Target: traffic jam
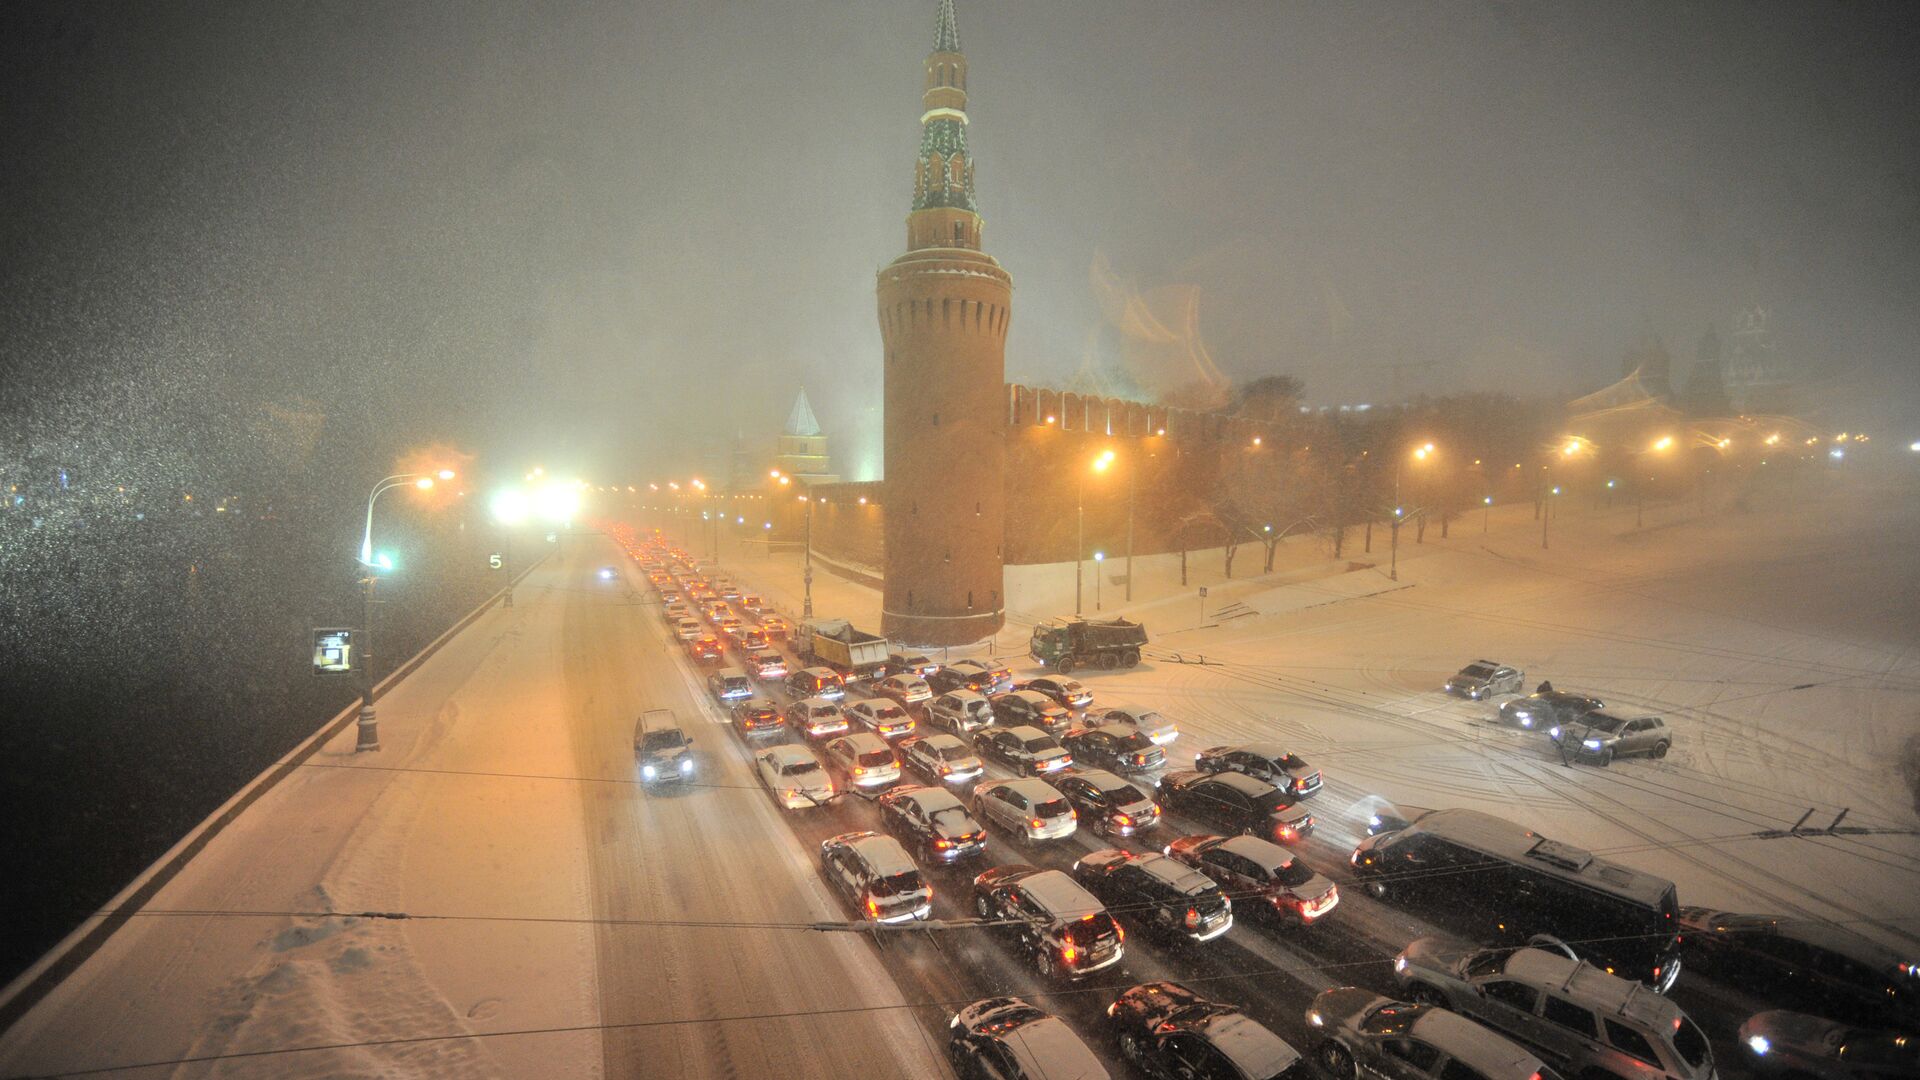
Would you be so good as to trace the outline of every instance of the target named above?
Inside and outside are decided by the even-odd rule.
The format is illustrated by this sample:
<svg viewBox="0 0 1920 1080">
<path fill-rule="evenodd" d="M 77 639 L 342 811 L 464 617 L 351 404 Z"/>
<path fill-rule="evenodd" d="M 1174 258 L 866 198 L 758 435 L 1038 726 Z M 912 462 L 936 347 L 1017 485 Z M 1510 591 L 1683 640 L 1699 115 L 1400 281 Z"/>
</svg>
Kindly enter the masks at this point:
<svg viewBox="0 0 1920 1080">
<path fill-rule="evenodd" d="M 1837 928 L 1681 906 L 1673 884 L 1478 810 L 1387 807 L 1344 821 L 1366 799 L 1323 798 L 1333 779 L 1278 740 L 1195 747 L 1161 711 L 1109 697 L 1074 671 L 1137 666 L 1146 632 L 1125 620 L 1038 627 L 1022 673 L 995 659 L 938 660 L 831 618 L 790 621 L 763 598 L 653 533 L 608 525 L 655 593 L 666 630 L 735 734 L 737 749 L 844 906 L 844 930 L 867 935 L 938 1039 L 958 1076 L 1437 1077 L 1446 1080 L 1618 1077 L 1699 1080 L 1721 1075 L 1920 1076 L 1920 964 Z M 1498 721 L 1548 737 L 1571 759 L 1605 766 L 1618 754 L 1664 755 L 1673 735 L 1657 718 L 1610 719 L 1599 699 L 1542 686 L 1529 695 L 1518 668 L 1475 660 L 1440 689 L 1476 702 L 1499 695 Z"/>
</svg>

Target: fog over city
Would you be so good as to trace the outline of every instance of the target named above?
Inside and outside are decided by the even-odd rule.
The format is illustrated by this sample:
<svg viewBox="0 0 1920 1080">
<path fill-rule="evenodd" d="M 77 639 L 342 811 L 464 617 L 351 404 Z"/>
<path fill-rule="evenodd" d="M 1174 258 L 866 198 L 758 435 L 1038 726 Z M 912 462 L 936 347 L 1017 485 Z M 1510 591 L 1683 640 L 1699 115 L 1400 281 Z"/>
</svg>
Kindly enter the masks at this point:
<svg viewBox="0 0 1920 1080">
<path fill-rule="evenodd" d="M 1230 1076 L 1253 1080 L 1892 1080 L 1920 1064 L 1920 78 L 1920 4 L 1250 0 L 635 0 L 175 3 L 17 0 L 0 12 L 0 956 L 0 1077 L 989 1077 Z"/>
</svg>

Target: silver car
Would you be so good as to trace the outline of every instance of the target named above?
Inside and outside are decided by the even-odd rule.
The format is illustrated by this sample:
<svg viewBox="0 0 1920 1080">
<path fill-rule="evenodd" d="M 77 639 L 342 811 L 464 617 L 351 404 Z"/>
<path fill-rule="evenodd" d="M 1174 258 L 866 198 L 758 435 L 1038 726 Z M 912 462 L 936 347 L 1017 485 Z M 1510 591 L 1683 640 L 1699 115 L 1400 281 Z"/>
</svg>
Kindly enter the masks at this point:
<svg viewBox="0 0 1920 1080">
<path fill-rule="evenodd" d="M 1031 778 L 980 784 L 973 793 L 973 813 L 977 819 L 1034 841 L 1063 838 L 1071 835 L 1077 830 L 1077 816 L 1069 801 L 1063 794 L 1043 780 Z"/>
<path fill-rule="evenodd" d="M 1120 724 L 1129 725 L 1158 745 L 1165 746 L 1175 741 L 1179 734 L 1178 727 L 1173 721 L 1157 711 L 1142 708 L 1125 707 L 1109 709 L 1102 713 L 1098 722 L 1103 725 Z"/>
<path fill-rule="evenodd" d="M 1587 962 L 1540 948 L 1485 948 L 1429 936 L 1411 942 L 1393 962 L 1397 979 L 1408 996 L 1460 1012 L 1514 1039 L 1567 1070 L 1585 1076 L 1595 1072 L 1628 1080 L 1706 1080 L 1715 1074 L 1708 1039 L 1675 1003 L 1641 984 L 1611 975 Z"/>
<path fill-rule="evenodd" d="M 1565 751 L 1577 758 L 1593 760 L 1604 767 L 1616 757 L 1643 753 L 1656 759 L 1665 757 L 1673 741 L 1672 729 L 1666 726 L 1662 718 L 1651 716 L 1628 719 L 1597 710 L 1571 722 L 1549 728 L 1549 736 Z"/>
<path fill-rule="evenodd" d="M 1354 1080 L 1362 1071 L 1366 1076 L 1402 1080 L 1430 1077 L 1480 1077 L 1489 1080 L 1560 1080 L 1559 1075 L 1528 1049 L 1451 1011 L 1429 1004 L 1401 1002 L 1359 987 L 1339 987 L 1320 992 L 1306 1011 L 1307 1026 L 1320 1038 L 1315 1053 L 1324 1069 L 1339 1080 Z"/>
<path fill-rule="evenodd" d="M 994 722 L 991 704 L 984 696 L 976 692 L 962 689 L 943 694 L 929 702 L 925 707 L 924 715 L 929 724 L 963 737 L 989 726 Z"/>
<path fill-rule="evenodd" d="M 1524 672 L 1518 668 L 1483 659 L 1467 665 L 1445 683 L 1444 690 L 1449 693 L 1467 697 L 1471 700 L 1482 700 L 1504 693 L 1519 693 L 1524 686 Z"/>
</svg>

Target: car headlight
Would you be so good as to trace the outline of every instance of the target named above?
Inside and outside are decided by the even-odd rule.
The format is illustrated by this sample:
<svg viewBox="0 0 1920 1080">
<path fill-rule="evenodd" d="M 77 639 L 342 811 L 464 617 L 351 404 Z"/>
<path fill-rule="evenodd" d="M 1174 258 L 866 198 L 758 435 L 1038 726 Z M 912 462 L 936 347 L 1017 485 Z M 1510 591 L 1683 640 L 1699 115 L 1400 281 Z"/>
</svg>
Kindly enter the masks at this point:
<svg viewBox="0 0 1920 1080">
<path fill-rule="evenodd" d="M 1770 1041 L 1763 1035 L 1756 1034 L 1748 1037 L 1746 1041 L 1747 1047 L 1757 1056 L 1763 1056 L 1770 1052 Z"/>
<path fill-rule="evenodd" d="M 1370 815 L 1368 821 L 1369 827 L 1377 829 L 1384 823 L 1379 815 Z"/>
<path fill-rule="evenodd" d="M 650 764 L 643 766 L 642 774 L 645 779 L 653 779 L 656 775 L 656 770 L 655 766 Z"/>
<path fill-rule="evenodd" d="M 1394 963 L 1394 968 L 1397 973 L 1403 973 L 1407 967 L 1407 961 L 1405 955 L 1396 956 Z"/>
<path fill-rule="evenodd" d="M 679 764 L 679 770 L 683 773 L 691 773 L 693 766 L 693 761 L 689 758 L 683 758 Z"/>
<path fill-rule="evenodd" d="M 1591 750 L 1600 750 L 1603 744 L 1603 740 L 1592 738 L 1584 739 L 1582 744 L 1584 748 Z"/>
<path fill-rule="evenodd" d="M 1315 1027 L 1320 1027 L 1324 1026 L 1324 1019 L 1320 1013 L 1316 1010 L 1308 1011 L 1307 1018 L 1311 1025 Z"/>
<path fill-rule="evenodd" d="M 1531 728 L 1534 720 L 1522 713 L 1519 718 L 1521 726 L 1527 728 Z"/>
<path fill-rule="evenodd" d="M 1549 733 L 1552 738 L 1559 738 L 1562 734 L 1562 730 L 1560 726 L 1556 725 L 1550 728 Z"/>
</svg>

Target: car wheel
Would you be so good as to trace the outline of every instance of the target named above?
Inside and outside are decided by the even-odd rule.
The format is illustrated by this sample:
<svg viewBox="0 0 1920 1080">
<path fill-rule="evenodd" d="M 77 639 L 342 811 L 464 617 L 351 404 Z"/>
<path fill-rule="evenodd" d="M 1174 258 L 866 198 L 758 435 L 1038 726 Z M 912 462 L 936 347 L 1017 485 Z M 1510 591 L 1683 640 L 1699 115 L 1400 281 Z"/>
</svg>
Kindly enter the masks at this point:
<svg viewBox="0 0 1920 1080">
<path fill-rule="evenodd" d="M 1389 894 L 1389 888 L 1386 882 L 1379 880 L 1371 880 L 1365 883 L 1365 889 L 1374 899 L 1385 900 Z"/>
<path fill-rule="evenodd" d="M 1602 767 L 1610 766 L 1614 758 L 1614 752 L 1610 747 L 1599 755 L 1597 759 L 1597 764 Z"/>
<path fill-rule="evenodd" d="M 1123 1032 L 1119 1037 L 1119 1045 L 1122 1056 L 1133 1062 L 1140 1062 L 1144 1056 L 1142 1043 L 1137 1035 L 1132 1032 Z"/>
<path fill-rule="evenodd" d="M 1055 665 L 1056 669 L 1060 674 L 1065 675 L 1071 673 L 1074 667 L 1074 663 L 1071 657 L 1062 657 Z"/>
<path fill-rule="evenodd" d="M 1655 744 L 1651 750 L 1651 757 L 1658 759 L 1665 757 L 1669 749 L 1669 743 L 1663 741 Z"/>
<path fill-rule="evenodd" d="M 1097 659 L 1097 666 L 1103 670 L 1112 670 L 1116 665 L 1117 659 L 1115 655 L 1111 653 L 1101 653 Z"/>
<path fill-rule="evenodd" d="M 1140 655 L 1138 650 L 1130 649 L 1123 654 L 1122 661 L 1124 665 L 1129 668 L 1137 666 L 1140 661 Z"/>
<path fill-rule="evenodd" d="M 1057 975 L 1057 964 L 1051 949 L 1043 948 L 1036 957 L 1036 967 L 1038 972 L 1043 978 L 1051 980 Z"/>
<path fill-rule="evenodd" d="M 986 920 L 990 920 L 994 917 L 991 906 L 988 900 L 985 896 L 976 896 L 975 901 L 975 905 L 976 911 L 980 918 Z"/>
<path fill-rule="evenodd" d="M 1319 1046 L 1318 1055 L 1321 1064 L 1337 1080 L 1352 1080 L 1355 1076 L 1355 1065 L 1351 1054 L 1338 1040 L 1328 1039 Z"/>
</svg>

